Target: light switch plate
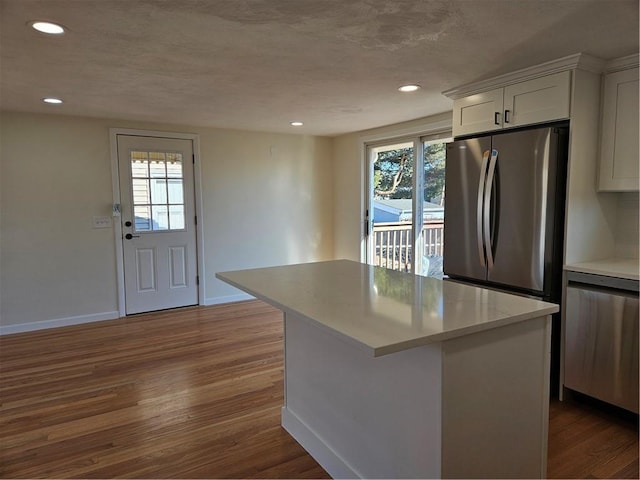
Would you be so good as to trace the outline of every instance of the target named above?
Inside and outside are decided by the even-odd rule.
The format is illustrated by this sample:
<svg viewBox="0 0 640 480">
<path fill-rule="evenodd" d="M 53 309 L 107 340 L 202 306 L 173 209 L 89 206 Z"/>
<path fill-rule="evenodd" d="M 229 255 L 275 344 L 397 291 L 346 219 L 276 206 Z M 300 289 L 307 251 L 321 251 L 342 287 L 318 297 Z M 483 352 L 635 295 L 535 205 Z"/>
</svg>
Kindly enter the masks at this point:
<svg viewBox="0 0 640 480">
<path fill-rule="evenodd" d="M 111 217 L 107 216 L 94 216 L 93 219 L 93 228 L 95 229 L 106 228 L 110 228 L 111 226 Z"/>
</svg>

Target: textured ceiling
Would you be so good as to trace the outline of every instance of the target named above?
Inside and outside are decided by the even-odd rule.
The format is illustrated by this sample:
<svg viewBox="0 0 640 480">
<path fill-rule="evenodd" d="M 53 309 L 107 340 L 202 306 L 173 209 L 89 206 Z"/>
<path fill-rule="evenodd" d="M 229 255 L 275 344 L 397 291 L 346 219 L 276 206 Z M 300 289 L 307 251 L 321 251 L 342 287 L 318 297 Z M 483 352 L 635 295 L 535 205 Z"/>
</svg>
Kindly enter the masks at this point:
<svg viewBox="0 0 640 480">
<path fill-rule="evenodd" d="M 3 110 L 41 112 L 264 131 L 332 135 L 423 117 L 451 109 L 451 102 L 440 93 L 463 83 L 581 52 L 608 59 L 638 52 L 638 0 L 94 0 L 1 0 L 0 56 L 0 106 Z M 64 36 L 53 38 L 34 32 L 26 23 L 37 18 L 58 22 L 70 29 Z M 398 93 L 398 85 L 418 82 L 424 89 L 410 94 Z M 50 107 L 39 100 L 46 96 L 60 96 L 65 104 Z M 295 129 L 288 124 L 295 119 L 306 124 Z"/>
</svg>

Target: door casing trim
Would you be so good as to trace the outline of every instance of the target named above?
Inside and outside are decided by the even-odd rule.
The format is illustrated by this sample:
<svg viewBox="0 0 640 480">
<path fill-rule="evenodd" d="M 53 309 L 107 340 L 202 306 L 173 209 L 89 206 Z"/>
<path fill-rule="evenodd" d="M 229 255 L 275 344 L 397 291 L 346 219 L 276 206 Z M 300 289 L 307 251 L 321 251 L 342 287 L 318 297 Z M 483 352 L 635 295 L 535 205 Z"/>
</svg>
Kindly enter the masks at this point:
<svg viewBox="0 0 640 480">
<path fill-rule="evenodd" d="M 196 227 L 197 274 L 199 278 L 198 291 L 198 305 L 204 305 L 205 298 L 204 251 L 204 232 L 203 228 L 201 174 L 200 139 L 198 134 L 119 128 L 109 128 L 112 183 L 113 204 L 121 204 L 120 184 L 119 180 L 117 136 L 122 135 L 191 140 L 193 144 L 193 153 L 195 157 L 194 173 L 195 213 L 198 219 Z M 124 254 L 122 240 L 122 226 L 117 215 L 117 221 L 113 220 L 114 239 L 116 258 L 117 295 L 119 317 L 126 316 L 124 272 Z"/>
</svg>

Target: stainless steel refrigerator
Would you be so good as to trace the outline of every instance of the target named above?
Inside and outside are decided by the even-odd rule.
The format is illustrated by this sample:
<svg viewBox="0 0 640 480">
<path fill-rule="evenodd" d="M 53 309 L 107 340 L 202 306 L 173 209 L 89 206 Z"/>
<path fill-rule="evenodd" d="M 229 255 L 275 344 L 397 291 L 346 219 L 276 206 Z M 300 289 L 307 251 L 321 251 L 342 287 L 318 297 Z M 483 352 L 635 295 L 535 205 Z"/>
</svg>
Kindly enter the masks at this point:
<svg viewBox="0 0 640 480">
<path fill-rule="evenodd" d="M 530 295 L 556 302 L 560 300 L 565 192 L 567 153 L 567 128 L 559 126 L 548 126 L 507 132 L 454 141 L 447 146 L 445 180 L 444 273 L 451 278 Z"/>
<path fill-rule="evenodd" d="M 534 297 L 560 304 L 561 290 L 568 135 L 567 124 L 510 131 L 465 139 L 459 139 L 447 145 L 445 171 L 444 274 L 451 279 Z M 557 313 L 552 320 L 550 392 L 552 396 L 558 396 L 559 386 L 560 318 Z"/>
</svg>

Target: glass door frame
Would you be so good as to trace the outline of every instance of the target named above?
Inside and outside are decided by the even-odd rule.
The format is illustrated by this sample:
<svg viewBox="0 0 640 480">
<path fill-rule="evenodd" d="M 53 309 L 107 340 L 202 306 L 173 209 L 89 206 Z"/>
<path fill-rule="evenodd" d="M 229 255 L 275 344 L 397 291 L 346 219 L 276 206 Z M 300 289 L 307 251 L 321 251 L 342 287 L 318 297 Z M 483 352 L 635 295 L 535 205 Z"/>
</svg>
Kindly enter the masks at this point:
<svg viewBox="0 0 640 480">
<path fill-rule="evenodd" d="M 412 193 L 412 224 L 411 231 L 412 251 L 410 267 L 411 273 L 422 274 L 422 261 L 424 246 L 424 219 L 423 215 L 424 175 L 424 147 L 425 143 L 438 140 L 449 141 L 453 139 L 451 127 L 451 122 L 436 122 L 428 129 L 422 129 L 402 135 L 390 135 L 374 138 L 364 139 L 363 143 L 364 159 L 364 189 L 363 236 L 361 256 L 364 262 L 373 265 L 375 264 L 375 255 L 373 241 L 373 210 L 375 149 L 384 146 L 405 143 L 412 143 L 414 155 Z"/>
</svg>

